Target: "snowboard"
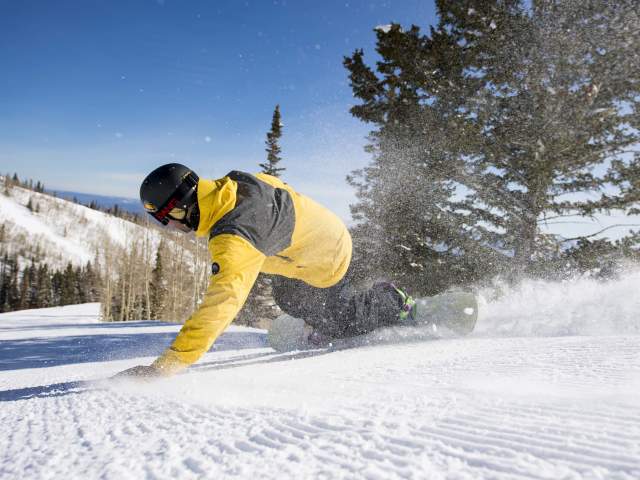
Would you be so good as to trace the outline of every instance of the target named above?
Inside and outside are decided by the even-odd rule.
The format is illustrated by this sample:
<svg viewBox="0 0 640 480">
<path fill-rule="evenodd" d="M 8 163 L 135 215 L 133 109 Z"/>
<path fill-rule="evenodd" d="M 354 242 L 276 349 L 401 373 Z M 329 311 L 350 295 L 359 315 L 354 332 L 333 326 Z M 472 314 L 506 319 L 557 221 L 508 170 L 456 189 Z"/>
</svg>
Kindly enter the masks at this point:
<svg viewBox="0 0 640 480">
<path fill-rule="evenodd" d="M 475 295 L 469 292 L 455 291 L 450 291 L 435 296 L 416 299 L 418 321 L 398 324 L 393 327 L 429 327 L 434 333 L 442 331 L 456 335 L 467 335 L 473 331 L 478 317 L 478 304 Z M 298 350 L 307 350 L 311 348 L 324 348 L 311 345 L 306 341 L 312 329 L 301 319 L 284 314 L 274 320 L 268 332 L 268 344 L 275 350 L 279 352 L 288 352 Z M 343 343 L 341 338 L 337 343 Z"/>
</svg>

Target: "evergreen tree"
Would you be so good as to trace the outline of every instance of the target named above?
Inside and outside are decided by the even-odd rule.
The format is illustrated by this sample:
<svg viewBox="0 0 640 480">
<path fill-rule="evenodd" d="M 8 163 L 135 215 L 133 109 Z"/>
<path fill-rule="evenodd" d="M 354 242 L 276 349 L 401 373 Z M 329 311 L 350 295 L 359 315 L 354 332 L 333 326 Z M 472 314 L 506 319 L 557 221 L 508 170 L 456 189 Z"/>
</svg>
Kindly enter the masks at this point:
<svg viewBox="0 0 640 480">
<path fill-rule="evenodd" d="M 34 210 L 34 208 L 31 197 L 30 196 L 27 204 L 26 207 L 29 211 L 33 212 Z"/>
<path fill-rule="evenodd" d="M 361 49 L 345 60 L 354 94 L 362 103 L 350 109 L 353 115 L 377 127 L 370 135 L 371 142 L 367 149 L 373 157 L 370 165 L 347 178 L 356 189 L 358 203 L 352 206 L 352 214 L 357 223 L 352 229 L 356 255 L 353 262 L 358 274 L 366 279 L 388 278 L 419 293 L 434 294 L 453 284 L 460 285 L 475 280 L 483 269 L 476 263 L 482 249 L 488 258 L 494 255 L 493 251 L 476 242 L 477 229 L 456 197 L 465 169 L 464 159 L 470 152 L 470 146 L 463 141 L 451 142 L 447 132 L 451 130 L 461 131 L 465 127 L 455 107 L 456 95 L 444 96 L 439 92 L 451 87 L 448 81 L 449 70 L 460 71 L 461 65 L 448 57 L 447 50 L 455 48 L 455 42 L 444 35 L 431 39 L 421 36 L 417 26 L 405 32 L 397 24 L 388 29 L 377 29 L 378 52 L 383 59 L 378 65 L 378 75 L 365 65 Z"/>
<path fill-rule="evenodd" d="M 38 305 L 39 308 L 46 308 L 52 306 L 51 278 L 48 266 L 45 262 L 38 267 L 37 277 L 38 279 L 36 289 L 37 293 Z"/>
<path fill-rule="evenodd" d="M 638 71 L 638 56 L 632 52 L 640 40 L 640 23 L 632 2 L 580 1 L 534 1 L 530 8 L 523 1 L 437 0 L 440 23 L 425 37 L 415 26 L 405 32 L 397 25 L 378 31 L 378 52 L 382 58 L 375 72 L 364 64 L 362 50 L 345 59 L 355 96 L 363 102 L 352 109 L 354 115 L 377 126 L 371 137 L 372 165 L 350 178 L 357 188 L 359 203 L 352 208 L 356 219 L 355 240 L 371 247 L 366 256 L 376 253 L 393 267 L 400 260 L 400 273 L 410 271 L 414 263 L 439 278 L 437 265 L 456 266 L 463 280 L 491 272 L 512 259 L 521 274 L 551 242 L 540 232 L 540 222 L 575 214 L 588 215 L 611 208 L 628 208 L 633 196 L 604 194 L 615 182 L 624 183 L 624 170 L 632 164 L 620 156 L 640 140 L 638 125 L 639 84 L 630 71 Z M 482 264 L 462 261 L 463 257 L 482 258 Z M 419 249 L 425 241 L 431 251 Z"/>
<path fill-rule="evenodd" d="M 251 326 L 257 326 L 261 320 L 270 321 L 277 317 L 280 311 L 276 305 L 272 295 L 271 281 L 269 277 L 261 274 L 257 278 L 247 299 L 243 307 L 236 320 L 236 323 Z M 265 163 L 259 164 L 263 173 L 278 177 L 286 169 L 277 166 L 281 159 L 281 149 L 279 145 L 279 140 L 282 135 L 282 126 L 279 104 L 274 109 L 271 125 L 271 128 L 267 135 L 266 145 L 267 159 Z"/>
<path fill-rule="evenodd" d="M 29 281 L 28 283 L 27 298 L 26 302 L 27 304 L 25 308 L 31 309 L 40 307 L 40 300 L 38 296 L 38 285 L 39 281 L 37 268 L 36 267 L 33 258 L 29 267 L 28 272 Z"/>
<path fill-rule="evenodd" d="M 161 241 L 156 254 L 155 265 L 151 275 L 150 292 L 150 302 L 151 306 L 150 319 L 155 320 L 163 319 L 165 313 L 167 294 L 167 289 L 163 269 L 161 252 L 163 252 L 166 247 L 165 241 Z"/>
<path fill-rule="evenodd" d="M 63 297 L 63 274 L 59 271 L 55 271 L 51 277 L 51 306 L 58 306 L 63 305 L 62 299 Z"/>
<path fill-rule="evenodd" d="M 86 280 L 86 270 L 78 265 L 74 271 L 74 282 L 75 286 L 74 291 L 77 297 L 74 299 L 74 303 L 87 303 L 88 301 L 87 289 Z"/>
<path fill-rule="evenodd" d="M 14 309 L 17 310 L 22 310 L 27 308 L 30 300 L 29 296 L 30 284 L 31 280 L 29 274 L 29 270 L 26 266 L 21 273 L 19 285 L 18 289 L 19 293 L 19 297 L 16 305 Z"/>
<path fill-rule="evenodd" d="M 2 258 L 2 262 L 0 265 L 0 312 L 5 312 L 9 311 L 9 302 L 8 302 L 11 278 L 10 272 L 9 255 L 5 252 Z"/>
<path fill-rule="evenodd" d="M 267 138 L 266 142 L 267 161 L 258 165 L 262 168 L 262 172 L 274 176 L 279 177 L 281 172 L 285 170 L 285 168 L 280 168 L 277 166 L 281 159 L 281 149 L 279 145 L 279 140 L 282 135 L 282 127 L 280 110 L 279 105 L 276 105 L 273 115 L 271 125 L 271 129 L 267 134 Z"/>
<path fill-rule="evenodd" d="M 441 2 L 449 14 L 445 27 L 463 33 L 466 42 L 464 53 L 467 66 L 479 78 L 459 80 L 477 92 L 465 98 L 464 106 L 480 128 L 476 151 L 471 164 L 474 174 L 470 183 L 472 204 L 484 206 L 480 220 L 491 222 L 496 229 L 504 229 L 503 245 L 514 252 L 517 270 L 522 273 L 541 251 L 546 240 L 540 231 L 540 224 L 552 217 L 556 219 L 578 214 L 588 215 L 615 207 L 627 208 L 623 196 L 608 193 L 612 171 L 607 172 L 608 162 L 623 154 L 640 140 L 639 130 L 629 131 L 628 124 L 638 125 L 639 85 L 629 74 L 640 69 L 640 62 L 632 52 L 640 40 L 640 20 L 635 2 L 620 2 L 563 0 L 534 2 L 530 11 L 521 1 L 497 2 Z M 491 221 L 488 214 L 499 212 L 500 221 Z"/>
<path fill-rule="evenodd" d="M 78 295 L 77 288 L 76 273 L 71 263 L 69 262 L 62 275 L 60 290 L 60 301 L 59 305 L 69 305 L 78 303 Z"/>
<path fill-rule="evenodd" d="M 20 301 L 19 276 L 20 270 L 17 255 L 15 255 L 7 260 L 8 266 L 8 273 L 9 277 L 7 285 L 6 303 L 7 307 L 4 311 L 12 311 L 18 309 Z"/>
<path fill-rule="evenodd" d="M 93 266 L 91 262 L 88 262 L 85 267 L 83 271 L 83 284 L 84 296 L 85 302 L 95 302 L 99 301 L 99 276 L 97 272 Z"/>
</svg>

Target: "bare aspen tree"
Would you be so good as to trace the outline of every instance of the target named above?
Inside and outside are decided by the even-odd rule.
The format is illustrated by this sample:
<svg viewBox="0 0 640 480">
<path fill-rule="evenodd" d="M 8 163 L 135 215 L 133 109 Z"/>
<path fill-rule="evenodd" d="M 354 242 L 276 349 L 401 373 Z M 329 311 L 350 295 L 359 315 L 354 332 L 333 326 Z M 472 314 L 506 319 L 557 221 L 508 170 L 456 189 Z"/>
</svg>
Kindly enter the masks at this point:
<svg viewBox="0 0 640 480">
<path fill-rule="evenodd" d="M 142 284 L 144 291 L 145 319 L 151 319 L 151 297 L 150 292 L 151 276 L 154 265 L 153 264 L 154 251 L 153 244 L 149 227 L 149 217 L 145 215 L 144 220 L 145 231 L 144 236 L 142 262 L 143 273 Z"/>
<path fill-rule="evenodd" d="M 112 321 L 112 300 L 114 293 L 114 271 L 115 267 L 114 262 L 114 246 L 111 240 L 105 235 L 105 240 L 101 247 L 98 249 L 99 263 L 101 266 L 103 274 L 102 277 L 102 287 L 100 292 L 102 320 L 104 321 Z"/>
</svg>

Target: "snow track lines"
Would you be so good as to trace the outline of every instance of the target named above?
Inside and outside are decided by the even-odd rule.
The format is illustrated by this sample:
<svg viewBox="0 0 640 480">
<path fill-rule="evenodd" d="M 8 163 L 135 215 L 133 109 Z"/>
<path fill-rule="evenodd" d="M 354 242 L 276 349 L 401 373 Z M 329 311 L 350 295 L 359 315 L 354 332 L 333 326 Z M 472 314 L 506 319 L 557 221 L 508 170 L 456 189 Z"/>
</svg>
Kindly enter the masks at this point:
<svg viewBox="0 0 640 480">
<path fill-rule="evenodd" d="M 239 478 L 264 479 L 592 479 L 637 480 L 640 470 L 640 336 L 532 338 L 472 338 L 364 347 L 328 353 L 279 355 L 257 343 L 224 351 L 225 339 L 221 338 L 221 350 L 210 352 L 193 372 L 153 384 L 81 382 L 97 376 L 104 377 L 137 363 L 148 363 L 149 358 L 129 358 L 91 363 L 72 363 L 46 368 L 5 370 L 0 377 L 0 479 L 102 478 L 107 479 Z M 104 330 L 78 324 L 77 329 L 87 328 L 105 335 L 137 333 L 144 336 L 145 326 L 117 326 Z M 64 334 L 53 325 L 52 332 L 24 330 L 21 338 L 31 334 L 55 339 Z M 246 335 L 241 328 L 224 335 Z M 227 338 L 227 345 L 237 345 L 237 338 Z"/>
<path fill-rule="evenodd" d="M 215 408 L 110 392 L 97 392 L 13 402 L 0 415 L 3 425 L 20 415 L 21 422 L 14 422 L 0 456 L 0 478 L 60 478 L 70 471 L 95 477 L 118 478 L 248 478 L 444 478 L 455 473 L 463 478 L 606 478 L 635 479 L 640 473 L 639 457 L 640 425 L 636 406 L 620 404 L 609 405 L 609 418 L 598 416 L 599 410 L 570 404 L 548 410 L 531 402 L 477 401 L 470 397 L 441 398 L 441 402 L 456 401 L 456 412 L 437 418 L 414 411 L 390 419 L 381 412 L 366 412 L 358 408 L 331 413 L 315 414 L 264 408 L 249 409 Z M 436 411 L 441 405 L 433 404 Z"/>
</svg>

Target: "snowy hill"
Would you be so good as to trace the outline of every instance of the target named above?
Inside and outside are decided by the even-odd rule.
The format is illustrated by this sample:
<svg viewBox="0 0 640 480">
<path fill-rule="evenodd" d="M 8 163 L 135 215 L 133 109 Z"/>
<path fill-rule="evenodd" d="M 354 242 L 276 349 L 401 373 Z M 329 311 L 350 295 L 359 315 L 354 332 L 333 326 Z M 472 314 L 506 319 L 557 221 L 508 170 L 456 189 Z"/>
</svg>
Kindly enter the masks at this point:
<svg viewBox="0 0 640 480">
<path fill-rule="evenodd" d="M 51 267 L 63 268 L 69 261 L 77 267 L 95 259 L 97 249 L 104 246 L 109 240 L 120 246 L 125 246 L 131 239 L 139 237 L 147 230 L 127 221 L 66 200 L 15 186 L 10 189 L 10 196 L 0 195 L 0 220 L 5 227 L 9 249 L 20 252 L 24 259 L 36 253 L 42 254 Z M 26 207 L 31 202 L 32 210 Z"/>
<path fill-rule="evenodd" d="M 640 376 L 639 273 L 630 273 L 614 282 L 530 283 L 495 300 L 486 300 L 476 333 L 469 338 L 395 343 L 385 334 L 386 343 L 328 353 L 323 351 L 278 354 L 266 346 L 264 331 L 232 326 L 209 353 L 185 374 L 149 384 L 99 381 L 125 368 L 150 363 L 169 342 L 180 326 L 145 322 L 98 324 L 96 304 L 0 314 L 0 419 L 4 432 L 0 437 L 0 478 L 101 478 L 108 479 L 171 478 L 472 479 L 640 479 Z"/>
</svg>

